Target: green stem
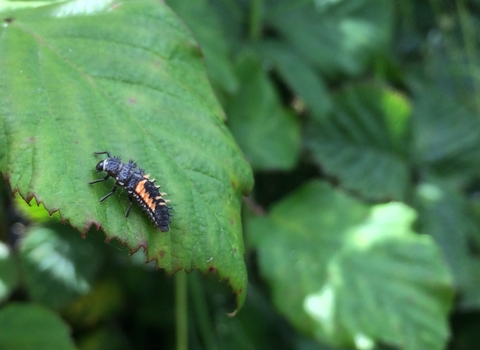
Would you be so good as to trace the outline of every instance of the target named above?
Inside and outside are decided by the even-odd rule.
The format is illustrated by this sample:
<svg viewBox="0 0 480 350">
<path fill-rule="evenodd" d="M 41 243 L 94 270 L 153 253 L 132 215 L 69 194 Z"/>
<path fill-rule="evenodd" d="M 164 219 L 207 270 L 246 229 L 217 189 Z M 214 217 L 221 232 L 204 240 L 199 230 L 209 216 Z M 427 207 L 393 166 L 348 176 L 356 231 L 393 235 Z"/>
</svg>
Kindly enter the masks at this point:
<svg viewBox="0 0 480 350">
<path fill-rule="evenodd" d="M 215 338 L 215 333 L 212 326 L 212 323 L 207 306 L 206 299 L 201 282 L 197 273 L 190 275 L 191 277 L 189 286 L 191 293 L 193 305 L 193 309 L 195 313 L 195 319 L 201 336 L 204 344 L 204 348 L 213 350 L 217 349 L 217 346 Z"/>
<path fill-rule="evenodd" d="M 187 277 L 185 271 L 179 271 L 175 276 L 175 290 L 176 312 L 176 334 L 177 350 L 188 350 L 188 320 L 187 297 Z"/>
<path fill-rule="evenodd" d="M 260 37 L 261 32 L 262 16 L 263 0 L 250 0 L 250 11 L 249 36 L 252 41 L 257 41 Z"/>
</svg>

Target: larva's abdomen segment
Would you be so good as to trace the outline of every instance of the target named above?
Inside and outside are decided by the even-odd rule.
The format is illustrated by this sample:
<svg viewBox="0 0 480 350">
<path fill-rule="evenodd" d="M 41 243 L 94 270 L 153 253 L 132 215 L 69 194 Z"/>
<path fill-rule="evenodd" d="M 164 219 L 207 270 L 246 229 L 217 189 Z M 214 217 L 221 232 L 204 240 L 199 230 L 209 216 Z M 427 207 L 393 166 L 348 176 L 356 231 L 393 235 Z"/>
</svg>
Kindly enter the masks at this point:
<svg viewBox="0 0 480 350">
<path fill-rule="evenodd" d="M 169 208 L 158 188 L 153 184 L 155 183 L 144 176 L 143 180 L 139 181 L 136 186 L 133 193 L 134 197 L 142 207 L 148 214 L 156 226 L 160 228 L 161 231 L 166 232 L 169 230 L 170 218 Z"/>
</svg>

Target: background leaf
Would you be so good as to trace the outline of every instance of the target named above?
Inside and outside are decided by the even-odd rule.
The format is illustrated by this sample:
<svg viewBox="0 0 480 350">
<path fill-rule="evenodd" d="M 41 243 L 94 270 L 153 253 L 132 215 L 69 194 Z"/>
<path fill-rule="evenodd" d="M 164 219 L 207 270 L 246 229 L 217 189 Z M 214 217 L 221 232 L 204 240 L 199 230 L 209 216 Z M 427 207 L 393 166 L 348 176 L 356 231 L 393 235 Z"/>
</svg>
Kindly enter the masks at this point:
<svg viewBox="0 0 480 350">
<path fill-rule="evenodd" d="M 321 287 L 326 277 L 326 266 L 331 257 L 342 247 L 344 237 L 340 234 L 349 228 L 360 223 L 368 211 L 368 207 L 341 193 L 333 190 L 328 184 L 314 181 L 302 187 L 273 207 L 267 218 L 254 218 L 246 224 L 249 241 L 254 242 L 259 254 L 260 271 L 264 277 L 271 285 L 273 302 L 280 311 L 287 316 L 294 325 L 303 331 L 313 333 L 315 325 L 303 309 L 303 301 L 306 295 L 317 292 Z"/>
<path fill-rule="evenodd" d="M 452 183 L 430 176 L 422 181 L 417 187 L 415 193 L 415 204 L 419 212 L 419 231 L 431 235 L 436 241 L 441 248 L 446 262 L 448 263 L 454 275 L 457 287 L 461 289 L 467 288 L 469 284 L 477 285 L 477 283 L 471 280 L 474 267 L 471 260 L 472 258 L 469 253 L 470 249 L 474 249 L 478 246 L 479 228 L 476 221 L 473 210 L 465 199 L 462 194 Z M 452 235 L 455 235 L 455 240 L 451 239 Z"/>
<path fill-rule="evenodd" d="M 91 288 L 101 262 L 101 252 L 88 240 L 82 239 L 76 232 L 64 226 L 59 230 L 62 234 L 52 229 L 46 228 L 32 229 L 22 241 L 20 259 L 26 285 L 31 298 L 53 309 L 60 309 L 80 295 L 87 294 Z"/>
<path fill-rule="evenodd" d="M 1 242 L 0 243 L 0 302 L 5 300 L 16 286 L 17 286 L 19 281 L 18 270 L 15 263 L 14 258 L 9 249 L 8 246 Z"/>
<path fill-rule="evenodd" d="M 451 276 L 440 256 L 439 251 L 430 237 L 416 235 L 409 228 L 416 216 L 413 210 L 400 203 L 373 206 L 370 217 L 364 223 L 351 230 L 347 248 L 343 249 L 329 262 L 327 280 L 320 293 L 308 296 L 305 302 L 305 308 L 316 320 L 332 341 L 337 342 L 343 338 L 343 342 L 354 344 L 359 347 L 368 343 L 374 344 L 379 341 L 404 349 L 442 349 L 449 336 L 448 323 L 446 318 L 452 305 L 453 295 Z M 409 301 L 407 308 L 405 300 Z"/>
<path fill-rule="evenodd" d="M 263 235 L 262 239 L 256 241 L 261 272 L 271 286 L 274 303 L 290 320 L 299 329 L 316 335 L 320 339 L 340 346 L 374 344 L 382 342 L 410 349 L 430 347 L 441 348 L 448 337 L 447 317 L 453 298 L 453 290 L 451 277 L 433 240 L 425 236 L 418 236 L 411 231 L 410 226 L 415 218 L 415 212 L 401 203 L 394 203 L 368 207 L 323 183 L 314 181 L 307 184 L 274 206 L 267 218 L 253 219 L 247 226 L 249 236 Z M 418 304 L 405 303 L 404 300 L 417 300 Z"/>
<path fill-rule="evenodd" d="M 39 305 L 28 304 L 13 303 L 0 309 L 0 323 L 2 330 L 0 333 L 0 348 L 5 349 L 17 350 L 52 349 L 65 350 L 76 349 L 69 335 L 69 329 L 57 314 Z"/>
<path fill-rule="evenodd" d="M 321 119 L 332 109 L 332 102 L 324 80 L 316 71 L 295 52 L 288 46 L 277 41 L 267 41 L 259 44 L 258 49 L 274 66 L 285 81 L 301 99 L 305 101 L 307 107 L 311 109 L 313 116 Z"/>
<path fill-rule="evenodd" d="M 341 185 L 351 190 L 357 191 L 366 197 L 377 199 L 403 199 L 409 189 L 410 183 L 409 167 L 405 142 L 408 138 L 408 132 L 410 109 L 409 101 L 405 97 L 390 89 L 365 85 L 356 85 L 346 89 L 334 97 L 334 111 L 326 120 L 315 123 L 309 131 L 308 143 L 315 159 L 325 172 L 338 178 Z"/>
<path fill-rule="evenodd" d="M 480 162 L 478 150 L 480 146 L 480 125 L 478 116 L 438 89 L 430 86 L 420 90 L 417 86 L 412 118 L 412 125 L 413 153 L 417 164 L 421 164 L 424 172 L 434 172 L 439 175 L 448 177 L 463 178 L 473 172 L 478 173 L 470 164 Z"/>
<path fill-rule="evenodd" d="M 0 56 L 0 82 L 0 93 L 5 97 L 0 103 L 0 115 L 3 119 L 0 146 L 7 151 L 0 154 L 0 171 L 7 176 L 12 188 L 28 199 L 35 195 L 50 211 L 59 209 L 63 218 L 83 232 L 94 223 L 102 226 L 108 237 L 117 237 L 134 250 L 144 247 L 148 260 L 157 260 L 158 266 L 170 273 L 196 268 L 204 272 L 217 271 L 222 278 L 228 278 L 241 303 L 245 296 L 246 280 L 240 217 L 240 197 L 252 188 L 252 178 L 250 169 L 223 123 L 224 115 L 208 83 L 198 46 L 185 27 L 168 7 L 155 1 L 106 1 L 95 2 L 93 7 L 80 0 L 4 14 L 2 18 L 11 18 L 0 29 L 0 52 L 10 52 Z M 128 202 L 125 195 L 113 196 L 101 205 L 97 200 L 111 189 L 111 182 L 89 186 L 88 182 L 96 178 L 93 169 L 98 160 L 91 152 L 104 150 L 133 159 L 161 183 L 174 207 L 175 215 L 169 234 L 157 231 L 139 208 L 135 207 L 127 221 L 124 217 Z"/>
<path fill-rule="evenodd" d="M 209 77 L 214 85 L 219 87 L 230 93 L 234 93 L 238 87 L 238 82 L 233 71 L 233 67 L 229 58 L 229 48 L 221 30 L 220 23 L 216 13 L 210 7 L 206 0 L 187 2 L 179 0 L 170 0 L 166 2 L 191 28 L 194 35 L 200 44 L 202 51 L 205 56 L 205 61 Z"/>
<path fill-rule="evenodd" d="M 237 94 L 228 102 L 227 111 L 229 117 L 228 124 L 248 160 L 253 168 L 258 170 L 277 169 L 291 169 L 296 163 L 300 147 L 300 126 L 295 117 L 281 106 L 280 100 L 270 80 L 262 69 L 261 63 L 255 55 L 250 53 L 245 53 L 239 60 L 236 71 L 238 77 L 241 77 L 240 88 Z"/>
<path fill-rule="evenodd" d="M 269 5 L 265 11 L 268 23 L 272 26 L 294 47 L 310 62 L 318 67 L 326 77 L 342 73 L 352 75 L 357 75 L 363 71 L 373 55 L 385 45 L 391 35 L 392 13 L 392 3 L 379 0 L 370 0 L 327 2 L 319 2 L 317 6 L 314 1 L 299 1 L 280 0 L 267 2 Z"/>
</svg>

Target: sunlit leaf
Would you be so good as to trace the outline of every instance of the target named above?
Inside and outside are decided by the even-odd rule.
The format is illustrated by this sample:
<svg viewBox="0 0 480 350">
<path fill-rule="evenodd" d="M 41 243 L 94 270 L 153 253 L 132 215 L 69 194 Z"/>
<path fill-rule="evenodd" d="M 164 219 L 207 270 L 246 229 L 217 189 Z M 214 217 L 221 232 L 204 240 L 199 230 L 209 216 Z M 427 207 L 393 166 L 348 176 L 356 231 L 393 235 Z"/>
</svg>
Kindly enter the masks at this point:
<svg viewBox="0 0 480 350">
<path fill-rule="evenodd" d="M 324 285 L 319 293 L 306 297 L 305 306 L 308 313 L 317 321 L 321 328 L 320 334 L 326 334 L 335 342 L 344 336 L 342 343 L 350 343 L 360 347 L 369 343 L 374 344 L 380 341 L 404 349 L 443 349 L 449 337 L 448 316 L 453 300 L 452 278 L 442 259 L 439 251 L 429 236 L 418 236 L 409 229 L 415 218 L 413 210 L 401 204 L 393 203 L 373 207 L 371 214 L 364 224 L 352 229 L 347 245 L 328 263 L 328 276 Z"/>
<path fill-rule="evenodd" d="M 320 340 L 339 345 L 371 346 L 380 342 L 398 346 L 405 349 L 444 348 L 448 335 L 447 316 L 451 306 L 453 297 L 452 279 L 437 247 L 430 237 L 417 235 L 410 227 L 417 216 L 412 209 L 400 203 L 393 203 L 368 207 L 323 183 L 311 182 L 274 206 L 267 218 L 253 219 L 247 226 L 249 237 L 263 235 L 256 241 L 261 272 L 270 285 L 275 306 L 299 329 L 314 335 Z"/>
<path fill-rule="evenodd" d="M 343 244 L 345 232 L 350 228 L 361 223 L 368 213 L 368 207 L 345 195 L 332 189 L 327 183 L 311 182 L 275 205 L 267 218 L 259 217 L 247 222 L 246 230 L 250 242 L 254 243 L 258 251 L 259 264 L 262 274 L 271 286 L 273 302 L 280 311 L 287 316 L 295 326 L 304 331 L 313 333 L 315 326 L 311 318 L 303 309 L 303 301 L 308 294 L 319 292 L 326 278 L 326 266 L 334 254 L 339 251 Z"/>
</svg>

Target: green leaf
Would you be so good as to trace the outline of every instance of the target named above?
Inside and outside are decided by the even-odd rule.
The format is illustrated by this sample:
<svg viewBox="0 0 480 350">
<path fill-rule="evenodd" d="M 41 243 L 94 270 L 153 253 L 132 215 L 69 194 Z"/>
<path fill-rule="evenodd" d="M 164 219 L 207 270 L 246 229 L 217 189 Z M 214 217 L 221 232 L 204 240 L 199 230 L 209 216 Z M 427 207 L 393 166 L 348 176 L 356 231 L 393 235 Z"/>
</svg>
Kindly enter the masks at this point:
<svg viewBox="0 0 480 350">
<path fill-rule="evenodd" d="M 392 20 L 393 8 L 391 2 L 380 0 L 366 0 L 331 2 L 322 2 L 303 1 L 294 3 L 288 0 L 266 2 L 269 5 L 265 11 L 268 24 L 273 27 L 295 48 L 308 60 L 319 68 L 325 76 L 330 76 L 345 73 L 351 75 L 357 75 L 364 70 L 376 52 L 386 48 L 391 36 L 393 19 Z"/>
<path fill-rule="evenodd" d="M 93 224 L 101 225 L 109 238 L 116 237 L 134 250 L 144 247 L 148 260 L 156 260 L 159 267 L 171 274 L 179 270 L 198 269 L 202 272 L 217 271 L 220 277 L 228 279 L 241 304 L 245 296 L 247 279 L 243 253 L 240 216 L 241 196 L 249 192 L 253 183 L 251 170 L 224 124 L 224 114 L 209 85 L 198 46 L 185 26 L 165 4 L 153 0 L 131 1 L 103 1 L 93 3 L 75 1 L 21 11 L 3 13 L 1 18 L 10 18 L 0 28 L 0 94 L 5 97 L 0 101 L 0 148 L 6 151 L 0 154 L 0 171 L 7 176 L 12 187 L 29 200 L 33 195 L 50 211 L 60 210 L 61 216 L 84 233 Z M 93 172 L 100 157 L 94 157 L 92 152 L 105 150 L 134 160 L 161 184 L 174 210 L 170 233 L 162 233 L 155 228 L 138 206 L 134 206 L 129 218 L 124 219 L 129 200 L 125 194 L 116 194 L 100 204 L 98 199 L 110 191 L 113 180 L 89 187 L 88 182 L 100 176 Z"/>
<path fill-rule="evenodd" d="M 326 267 L 333 254 L 342 246 L 344 237 L 341 235 L 350 228 L 361 223 L 368 213 L 368 207 L 349 197 L 331 188 L 327 183 L 311 182 L 275 205 L 267 218 L 259 217 L 247 222 L 246 230 L 249 242 L 255 244 L 258 250 L 259 263 L 262 275 L 271 284 L 273 301 L 277 308 L 286 315 L 295 326 L 305 332 L 313 333 L 315 326 L 311 318 L 303 310 L 303 301 L 306 295 L 319 291 L 326 277 Z"/>
<path fill-rule="evenodd" d="M 467 283 L 471 275 L 469 258 L 470 252 L 470 238 L 477 234 L 478 229 L 475 222 L 473 214 L 469 212 L 466 199 L 462 193 L 454 187 L 451 183 L 430 177 L 421 182 L 417 187 L 415 193 L 415 203 L 419 212 L 419 232 L 431 235 L 442 249 L 445 259 L 451 267 L 458 286 L 463 286 Z"/>
<path fill-rule="evenodd" d="M 370 208 L 320 182 L 311 182 L 274 206 L 267 218 L 255 219 L 247 224 L 248 238 L 262 234 L 262 239 L 256 241 L 261 272 L 270 284 L 275 304 L 299 330 L 313 334 L 320 340 L 341 346 L 364 346 L 382 342 L 408 349 L 439 348 L 444 347 L 448 336 L 447 317 L 452 302 L 453 292 L 451 277 L 434 242 L 427 236 L 416 235 L 410 227 L 416 216 L 413 210 L 399 203 L 374 206 Z"/>
<path fill-rule="evenodd" d="M 100 250 L 89 240 L 83 239 L 71 229 L 61 225 L 55 225 L 56 230 L 48 228 L 33 228 L 22 241 L 20 255 L 22 268 L 27 289 L 31 298 L 53 309 L 60 309 L 77 297 L 90 291 L 101 261 Z"/>
<path fill-rule="evenodd" d="M 259 43 L 258 48 L 263 55 L 274 64 L 279 73 L 292 90 L 299 95 L 300 98 L 304 100 L 307 106 L 316 118 L 322 119 L 332 109 L 332 102 L 328 90 L 324 81 L 320 75 L 306 62 L 296 52 L 292 51 L 291 47 L 276 41 L 268 41 Z"/>
<path fill-rule="evenodd" d="M 348 189 L 357 191 L 366 197 L 379 200 L 392 199 L 403 199 L 410 185 L 410 177 L 406 146 L 410 107 L 408 100 L 397 92 L 390 89 L 367 85 L 357 85 L 348 88 L 336 96 L 334 100 L 334 112 L 324 121 L 319 122 L 309 129 L 309 135 L 308 147 L 312 150 L 315 160 L 328 174 L 338 177 L 341 185 Z"/>
<path fill-rule="evenodd" d="M 459 308 L 460 310 L 469 312 L 473 309 L 477 309 L 480 305 L 480 260 L 476 257 L 472 257 L 469 261 L 469 272 L 471 270 L 470 283 L 463 288 L 462 291 L 461 297 L 459 301 Z"/>
<path fill-rule="evenodd" d="M 0 302 L 1 302 L 8 298 L 13 289 L 18 285 L 19 279 L 17 265 L 8 246 L 1 242 L 0 243 Z"/>
<path fill-rule="evenodd" d="M 228 125 L 251 165 L 255 170 L 290 169 L 295 165 L 300 151 L 300 125 L 295 116 L 283 109 L 278 96 L 272 83 L 263 69 L 260 60 L 252 54 L 245 53 L 239 61 L 237 68 L 237 76 L 241 78 L 241 86 L 238 92 L 227 105 Z"/>
<path fill-rule="evenodd" d="M 228 46 L 225 38 L 223 35 L 221 25 L 216 13 L 210 7 L 206 0 L 189 1 L 177 0 L 168 0 L 167 3 L 190 27 L 194 35 L 198 41 L 205 56 L 205 61 L 209 77 L 214 85 L 219 87 L 230 93 L 234 93 L 238 87 L 238 82 L 234 74 L 232 64 L 229 58 Z"/>
<path fill-rule="evenodd" d="M 475 237 L 480 237 L 480 230 L 473 214 L 472 209 L 468 207 L 468 203 L 465 197 L 452 183 L 432 177 L 428 177 L 418 184 L 415 191 L 415 204 L 418 209 L 419 215 L 418 230 L 422 233 L 426 233 L 432 236 L 438 244 L 442 250 L 443 255 L 453 274 L 457 287 L 462 290 L 472 283 L 476 283 L 471 280 L 474 272 L 471 260 L 471 249 L 475 247 L 474 242 Z"/>
<path fill-rule="evenodd" d="M 75 347 L 69 335 L 69 329 L 59 316 L 51 311 L 39 305 L 31 304 L 11 303 L 0 310 L 0 323 L 2 331 L 0 333 L 0 349 L 19 350 L 53 349 L 60 350 L 73 350 Z"/>
<path fill-rule="evenodd" d="M 429 236 L 417 236 L 410 228 L 415 218 L 415 211 L 400 203 L 373 206 L 371 214 L 364 224 L 352 229 L 347 246 L 343 249 L 329 262 L 327 279 L 320 292 L 309 296 L 305 300 L 305 308 L 332 340 L 344 337 L 343 344 L 348 342 L 359 347 L 366 344 L 374 344 L 379 341 L 404 349 L 444 349 L 449 337 L 448 314 L 452 306 L 453 292 L 451 276 L 443 262 L 439 251 Z"/>
</svg>

